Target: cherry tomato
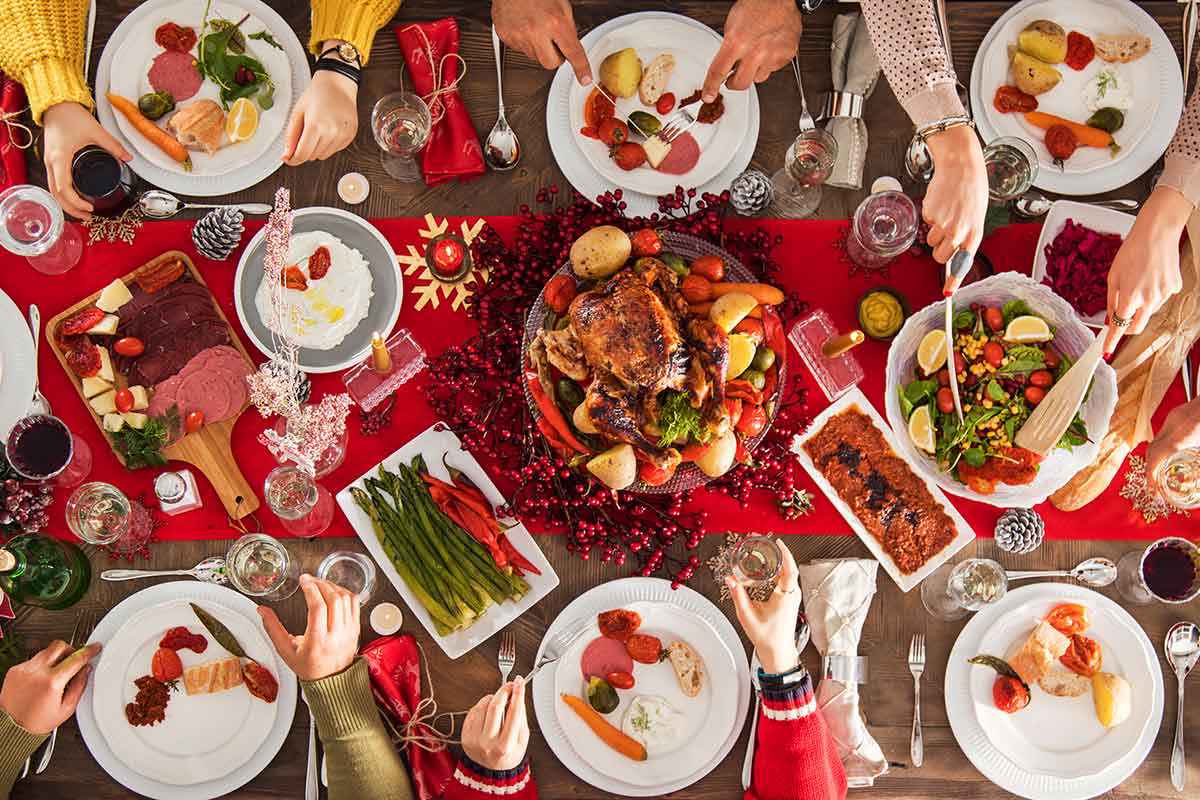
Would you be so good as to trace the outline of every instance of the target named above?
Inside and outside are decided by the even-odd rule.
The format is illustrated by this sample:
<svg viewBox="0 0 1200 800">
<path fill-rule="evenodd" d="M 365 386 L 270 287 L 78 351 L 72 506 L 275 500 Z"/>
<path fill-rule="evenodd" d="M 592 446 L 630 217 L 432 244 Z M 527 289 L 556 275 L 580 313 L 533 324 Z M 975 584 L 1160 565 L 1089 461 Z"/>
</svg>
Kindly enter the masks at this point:
<svg viewBox="0 0 1200 800">
<path fill-rule="evenodd" d="M 690 303 L 695 303 L 706 302 L 712 299 L 712 285 L 708 280 L 698 275 L 690 274 L 683 279 L 680 290 L 686 300 Z"/>
<path fill-rule="evenodd" d="M 662 240 L 658 232 L 651 228 L 643 228 L 631 234 L 632 255 L 636 257 L 656 256 L 662 252 L 663 246 Z"/>
<path fill-rule="evenodd" d="M 983 348 L 983 359 L 990 365 L 994 367 L 999 367 L 1003 360 L 1005 352 L 1003 346 L 996 342 L 988 341 Z"/>
<path fill-rule="evenodd" d="M 1000 113 L 1025 112 L 1032 111 L 1038 109 L 1038 103 L 1037 99 L 1014 86 L 1002 85 L 997 88 L 993 101 L 994 106 Z"/>
<path fill-rule="evenodd" d="M 674 94 L 670 92 L 665 92 L 658 100 L 655 105 L 655 110 L 661 115 L 669 114 L 675 106 L 676 98 Z"/>
<path fill-rule="evenodd" d="M 1051 370 L 1057 369 L 1061 363 L 1061 357 L 1054 348 L 1048 346 L 1043 350 L 1044 356 L 1044 362 L 1046 367 Z"/>
<path fill-rule="evenodd" d="M 1089 678 L 1102 668 L 1102 657 L 1100 645 L 1095 640 L 1077 633 L 1071 635 L 1071 646 L 1060 658 L 1061 663 L 1075 673 Z"/>
<path fill-rule="evenodd" d="M 1044 620 L 1061 633 L 1068 636 L 1084 632 L 1090 625 L 1090 615 L 1086 606 L 1074 603 L 1068 603 L 1055 606 Z"/>
<path fill-rule="evenodd" d="M 723 280 L 725 272 L 725 265 L 723 260 L 720 256 L 710 255 L 706 255 L 698 258 L 693 261 L 690 266 L 691 274 L 695 274 L 714 282 L 719 282 Z"/>
<path fill-rule="evenodd" d="M 673 477 L 675 470 L 672 468 L 659 467 L 649 462 L 639 462 L 638 467 L 638 477 L 645 483 L 651 486 L 660 486 L 666 483 Z"/>
<path fill-rule="evenodd" d="M 966 362 L 964 357 L 958 350 L 954 350 L 954 356 L 955 370 L 956 374 L 963 372 L 966 367 Z"/>
<path fill-rule="evenodd" d="M 643 634 L 634 634 L 626 640 L 626 649 L 631 658 L 640 663 L 649 664 L 657 664 L 663 653 L 662 641 L 654 636 Z"/>
<path fill-rule="evenodd" d="M 577 292 L 575 282 L 569 275 L 556 275 L 547 282 L 543 292 L 545 302 L 554 312 L 561 315 L 567 311 Z"/>
<path fill-rule="evenodd" d="M 1078 147 L 1078 140 L 1074 132 L 1064 125 L 1056 124 L 1047 129 L 1044 137 L 1045 145 L 1054 159 L 1057 165 L 1071 157 Z"/>
<path fill-rule="evenodd" d="M 952 413 L 955 409 L 952 391 L 947 387 L 943 387 L 938 390 L 936 397 L 936 401 L 939 411 L 946 413 Z"/>
<path fill-rule="evenodd" d="M 1023 395 L 1026 401 L 1033 406 L 1037 406 L 1045 397 L 1045 390 L 1035 386 L 1029 386 L 1025 388 Z"/>
<path fill-rule="evenodd" d="M 1029 383 L 1033 386 L 1045 389 L 1050 387 L 1054 381 L 1053 374 L 1046 370 L 1037 370 L 1030 374 L 1029 379 Z"/>
<path fill-rule="evenodd" d="M 990 330 L 994 332 L 998 332 L 1004 328 L 1004 318 L 1002 309 L 995 307 L 988 307 L 984 309 L 983 317 L 985 323 Z"/>
<path fill-rule="evenodd" d="M 595 131 L 603 120 L 615 116 L 615 104 L 598 89 L 593 89 L 585 102 L 584 111 L 585 126 Z"/>
<path fill-rule="evenodd" d="M 644 149 L 640 144 L 626 141 L 615 147 L 612 151 L 612 157 L 617 166 L 626 171 L 631 171 L 646 162 L 646 154 Z"/>
<path fill-rule="evenodd" d="M 115 394 L 114 402 L 118 412 L 124 413 L 133 410 L 134 400 L 132 393 L 129 389 L 122 389 Z"/>
<path fill-rule="evenodd" d="M 139 339 L 135 337 L 125 337 L 116 341 L 113 346 L 113 350 L 120 355 L 128 357 L 135 357 L 140 355 L 145 351 L 144 343 Z"/>
<path fill-rule="evenodd" d="M 183 671 L 181 660 L 175 650 L 164 648 L 158 648 L 152 657 L 151 672 L 156 679 L 164 683 L 179 678 Z"/>
<path fill-rule="evenodd" d="M 631 673 L 625 672 L 611 672 L 606 675 L 605 679 L 613 688 L 626 690 L 634 687 L 635 683 L 634 677 Z"/>
<path fill-rule="evenodd" d="M 1084 34 L 1072 30 L 1067 37 L 1067 53 L 1064 60 L 1067 66 L 1076 71 L 1081 71 L 1094 59 L 1095 53 L 1094 44 L 1090 38 Z"/>
<path fill-rule="evenodd" d="M 597 133 L 600 140 L 611 146 L 615 146 L 623 143 L 627 141 L 629 136 L 629 129 L 625 122 L 614 117 L 610 117 L 601 121 L 597 128 Z"/>
<path fill-rule="evenodd" d="M 204 421 L 204 415 L 202 411 L 197 410 L 188 413 L 185 418 L 184 429 L 186 433 L 193 433 L 203 427 Z"/>
<path fill-rule="evenodd" d="M 637 612 L 626 609 L 615 609 L 599 613 L 598 618 L 598 626 L 603 636 L 623 642 L 636 632 L 642 622 L 641 616 Z"/>
<path fill-rule="evenodd" d="M 753 405 L 746 405 L 736 425 L 737 431 L 747 436 L 755 436 L 762 432 L 767 422 L 767 417 L 765 412 L 761 406 Z"/>
<path fill-rule="evenodd" d="M 1014 713 L 1028 705 L 1030 698 L 1029 691 L 1018 679 L 1008 676 L 999 676 L 993 686 L 993 698 L 996 708 L 1006 713 Z"/>
</svg>

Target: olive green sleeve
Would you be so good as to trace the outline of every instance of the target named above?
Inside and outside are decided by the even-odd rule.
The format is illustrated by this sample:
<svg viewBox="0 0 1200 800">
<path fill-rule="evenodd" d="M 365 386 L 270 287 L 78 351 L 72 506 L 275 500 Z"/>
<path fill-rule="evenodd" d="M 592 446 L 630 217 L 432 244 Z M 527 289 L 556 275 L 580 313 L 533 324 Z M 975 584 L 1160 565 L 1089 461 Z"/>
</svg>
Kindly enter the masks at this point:
<svg viewBox="0 0 1200 800">
<path fill-rule="evenodd" d="M 16 723 L 6 712 L 0 710 L 0 798 L 8 798 L 14 783 L 25 762 L 48 736 L 42 734 L 34 734 L 27 731 Z"/>
</svg>

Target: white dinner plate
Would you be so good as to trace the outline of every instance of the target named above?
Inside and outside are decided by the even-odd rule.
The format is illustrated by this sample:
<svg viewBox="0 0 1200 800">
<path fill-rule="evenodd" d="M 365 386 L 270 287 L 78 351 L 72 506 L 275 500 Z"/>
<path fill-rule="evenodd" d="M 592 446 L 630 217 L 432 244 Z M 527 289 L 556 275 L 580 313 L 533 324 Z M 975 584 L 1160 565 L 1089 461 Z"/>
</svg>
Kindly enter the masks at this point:
<svg viewBox="0 0 1200 800">
<path fill-rule="evenodd" d="M 576 597 L 557 617 L 546 632 L 534 662 L 540 659 L 544 648 L 561 632 L 581 625 L 594 626 L 599 612 L 617 608 L 652 607 L 643 623 L 647 631 L 661 635 L 667 631 L 649 615 L 665 605 L 690 618 L 688 627 L 677 634 L 702 651 L 710 671 L 708 678 L 714 691 L 729 696 L 708 711 L 703 745 L 694 742 L 697 751 L 679 751 L 678 765 L 669 762 L 657 765 L 653 757 L 639 764 L 601 751 L 582 734 L 586 731 L 560 712 L 559 669 L 545 668 L 534 677 L 534 709 L 541 732 L 557 758 L 577 777 L 600 790 L 628 797 L 656 797 L 688 787 L 707 776 L 732 750 L 745 723 L 751 694 L 751 679 L 742 639 L 723 613 L 704 596 L 687 587 L 673 589 L 667 580 L 637 577 L 609 581 Z M 652 785 L 633 771 L 644 769 L 653 773 L 680 775 Z M 660 664 L 668 673 L 648 675 L 644 678 L 668 692 L 669 667 Z M 640 691 L 646 665 L 636 664 L 634 674 L 637 683 L 631 693 Z M 592 755 L 618 761 L 592 761 Z M 576 658 L 574 674 L 580 674 Z M 732 711 L 726 711 L 726 702 L 732 704 Z M 713 754 L 705 758 L 699 749 Z M 733 665 L 724 660 L 726 652 Z"/>
<path fill-rule="evenodd" d="M 540 575 L 526 574 L 529 590 L 518 602 L 508 601 L 488 608 L 470 627 L 442 636 L 436 632 L 429 614 L 403 580 L 380 543 L 370 517 L 353 499 L 351 488 L 363 488 L 366 477 L 374 477 L 379 473 L 377 465 L 337 494 L 337 502 L 353 529 L 385 575 L 429 634 L 450 658 L 456 659 L 478 646 L 535 605 L 559 584 L 558 576 L 525 526 L 519 522 L 505 531 L 510 543 L 542 571 Z M 439 421 L 383 460 L 382 466 L 392 470 L 400 463 L 409 464 L 415 456 L 422 455 L 431 475 L 449 481 L 449 475 L 443 461 L 462 471 L 496 508 L 506 502 L 486 472 L 469 452 L 462 448 L 458 437 Z"/>
<path fill-rule="evenodd" d="M 1154 647 L 1135 620 L 1116 603 L 1095 591 L 1060 583 L 1041 583 L 1012 590 L 1001 601 L 976 614 L 963 629 L 950 653 L 945 682 L 945 701 L 952 730 L 961 749 L 984 776 L 1006 790 L 1035 800 L 1081 800 L 1101 795 L 1128 778 L 1144 760 L 1155 740 L 1163 714 L 1163 679 Z M 990 668 L 970 665 L 966 660 L 982 653 L 1007 658 L 1017 651 L 1040 619 L 1056 605 L 1068 602 L 1080 603 L 1090 610 L 1093 624 L 1085 634 L 1102 644 L 1103 670 L 1122 676 L 1131 684 L 1133 699 L 1131 717 L 1115 728 L 1106 730 L 1096 721 L 1091 690 L 1079 698 L 1054 698 L 1032 686 L 1030 706 L 1012 715 L 994 708 L 991 691 L 996 675 Z"/>
<path fill-rule="evenodd" d="M 1045 217 L 1035 252 L 1032 274 L 1033 281 L 1044 283 L 1047 271 L 1047 259 L 1045 251 L 1063 229 L 1068 219 L 1100 233 L 1110 233 L 1119 235 L 1123 238 L 1127 237 L 1136 219 L 1134 215 L 1114 209 L 1109 209 L 1091 204 L 1068 200 L 1057 200 L 1051 206 Z M 1088 316 L 1076 308 L 1077 316 L 1088 326 L 1097 329 L 1104 327 L 1106 314 L 1103 310 Z"/>
<path fill-rule="evenodd" d="M 168 21 L 199 30 L 205 5 L 188 0 L 148 0 L 124 17 L 106 44 L 97 69 L 96 84 L 97 113 L 101 123 L 133 153 L 132 169 L 145 180 L 170 191 L 195 196 L 211 196 L 232 193 L 257 184 L 280 167 L 286 123 L 292 107 L 309 82 L 308 60 L 303 46 L 284 18 L 260 0 L 214 0 L 210 16 L 238 20 L 248 13 L 251 17 L 242 25 L 247 34 L 266 29 L 283 48 L 282 52 L 259 40 L 249 40 L 248 52 L 263 63 L 276 84 L 273 108 L 260 111 L 260 126 L 251 140 L 223 147 L 211 156 L 199 151 L 191 151 L 192 169 L 190 173 L 139 134 L 123 116 L 116 113 L 104 95 L 108 90 L 134 100 L 151 89 L 146 74 L 153 58 L 163 49 L 154 42 L 155 28 Z M 180 105 L 199 99 L 218 99 L 217 87 L 207 78 L 196 96 Z"/>
<path fill-rule="evenodd" d="M 1127 0 L 1022 0 L 1001 16 L 989 31 L 976 54 L 971 74 L 971 101 L 977 125 L 985 143 L 1003 136 L 1016 136 L 1028 142 L 1038 154 L 1039 168 L 1034 185 L 1046 190 L 1071 195 L 1099 193 L 1122 187 L 1149 169 L 1165 151 L 1173 135 L 1183 107 L 1182 77 L 1174 48 L 1163 30 L 1146 12 Z M 1037 97 L 1039 110 L 1084 123 L 1090 115 L 1083 102 L 1084 86 L 1102 67 L 1113 66 L 1133 87 L 1133 105 L 1125 114 L 1125 125 L 1113 135 L 1121 149 L 1115 156 L 1105 149 L 1081 147 L 1059 168 L 1044 145 L 1044 132 L 1025 121 L 1021 113 L 1000 114 L 992 104 L 997 87 L 1012 83 L 1008 48 L 1015 47 L 1020 31 L 1038 18 L 1054 21 L 1068 31 L 1079 31 L 1094 39 L 1101 34 L 1119 35 L 1132 32 L 1148 36 L 1153 43 L 1149 54 L 1127 64 L 1109 64 L 1097 58 L 1079 72 L 1063 64 L 1054 65 L 1063 78 L 1057 86 Z"/>
<path fill-rule="evenodd" d="M 647 761 L 636 763 L 604 744 L 563 701 L 556 704 L 557 718 L 578 758 L 603 772 L 640 787 L 657 787 L 688 778 L 695 770 L 695 765 L 709 762 L 720 750 L 738 715 L 735 694 L 725 690 L 738 671 L 733 655 L 712 626 L 691 613 L 668 603 L 637 602 L 621 606 L 641 614 L 642 624 L 637 632 L 657 636 L 665 647 L 678 640 L 690 645 L 703 661 L 706 675 L 701 693 L 693 699 L 684 695 L 669 661 L 651 665 L 635 663 L 632 673 L 636 682 L 632 689 L 618 691 L 620 702 L 617 709 L 604 717 L 619 729 L 633 699 L 641 695 L 662 697 L 679 713 L 679 740 L 669 746 L 647 748 Z M 555 665 L 555 692 L 587 698 L 580 659 L 587 645 L 601 635 L 593 617 L 590 632 L 577 641 Z"/>
<path fill-rule="evenodd" d="M 14 424 L 28 414 L 33 396 L 37 370 L 32 339 L 26 318 L 7 293 L 0 290 L 0 338 L 4 343 L 3 352 L 0 352 L 0 441 L 7 438 L 8 433 Z"/>
<path fill-rule="evenodd" d="M 571 126 L 579 140 L 578 144 L 594 169 L 606 180 L 616 186 L 650 196 L 658 196 L 673 192 L 676 185 L 702 185 L 716 177 L 737 152 L 749 128 L 749 92 L 723 89 L 725 112 L 714 124 L 697 123 L 688 130 L 700 146 L 701 155 L 695 167 L 683 175 L 664 174 L 646 165 L 630 171 L 620 169 L 609 155 L 609 146 L 598 140 L 582 136 L 578 131 L 585 126 L 583 109 L 594 86 L 583 87 L 576 80 L 570 80 Z M 677 61 L 666 88 L 680 102 L 702 87 L 709 64 L 720 47 L 721 37 L 712 31 L 678 19 L 641 19 L 621 26 L 607 33 L 588 49 L 588 58 L 598 79 L 601 62 L 610 54 L 626 48 L 635 49 L 644 66 L 661 53 L 670 53 Z M 663 115 L 644 105 L 636 93 L 631 98 L 616 98 L 617 117 L 626 120 L 632 111 L 643 111 L 666 121 L 673 112 Z"/>
<path fill-rule="evenodd" d="M 112 609 L 97 626 L 90 639 L 105 644 L 78 708 L 77 718 L 86 746 L 104 770 L 129 790 L 160 800 L 209 800 L 229 793 L 256 777 L 278 753 L 290 729 L 297 698 L 296 677 L 277 656 L 266 635 L 252 601 L 228 588 L 200 582 L 183 581 L 160 584 L 132 595 Z M 131 681 L 150 672 L 150 660 L 166 628 L 182 625 L 210 640 L 203 655 L 184 650 L 179 653 L 185 667 L 229 656 L 203 627 L 187 603 L 195 602 L 230 628 L 248 654 L 274 674 L 280 684 L 276 702 L 268 704 L 251 696 L 244 686 L 209 695 L 187 696 L 181 688 L 172 694 L 166 710 L 166 719 L 158 725 L 134 728 L 125 720 L 124 707 L 137 692 Z"/>
<path fill-rule="evenodd" d="M 568 63 L 557 70 L 547 100 L 546 124 L 548 140 L 557 165 L 574 188 L 591 201 L 608 191 L 620 189 L 621 185 L 601 175 L 585 155 L 581 145 L 592 142 L 579 135 L 579 126 L 572 127 L 572 108 L 576 81 Z M 728 188 L 730 184 L 749 164 L 756 147 L 760 122 L 759 104 L 755 87 L 743 92 L 747 98 L 746 120 L 747 127 L 737 149 L 716 176 L 702 184 L 693 183 L 689 175 L 671 176 L 670 191 L 677 184 L 696 187 L 698 191 L 718 193 Z M 614 18 L 594 28 L 580 39 L 583 46 L 589 53 L 600 39 L 623 27 L 644 21 L 671 22 L 690 26 L 720 41 L 720 35 L 704 24 L 681 15 L 667 12 L 652 11 L 633 13 Z M 630 216 L 647 216 L 659 210 L 655 195 L 641 193 L 631 189 L 622 189 L 622 199 L 626 204 L 625 213 Z M 727 107 L 734 92 L 725 89 Z"/>
</svg>

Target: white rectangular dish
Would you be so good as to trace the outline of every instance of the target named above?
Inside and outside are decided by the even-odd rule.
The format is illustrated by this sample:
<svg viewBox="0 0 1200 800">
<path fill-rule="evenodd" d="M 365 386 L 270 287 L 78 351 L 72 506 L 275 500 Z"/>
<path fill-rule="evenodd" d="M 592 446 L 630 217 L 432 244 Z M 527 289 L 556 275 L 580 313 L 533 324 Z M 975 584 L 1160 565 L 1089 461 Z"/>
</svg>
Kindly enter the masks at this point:
<svg viewBox="0 0 1200 800">
<path fill-rule="evenodd" d="M 380 568 L 430 635 L 450 658 L 455 659 L 470 651 L 517 618 L 558 586 L 560 579 L 525 526 L 519 523 L 505 531 L 511 544 L 541 570 L 541 575 L 529 574 L 524 577 L 531 589 L 517 602 L 507 602 L 492 606 L 468 628 L 443 636 L 437 634 L 428 613 L 402 579 L 378 540 L 371 520 L 352 498 L 351 489 L 365 487 L 365 479 L 378 474 L 378 464 L 338 493 L 336 499 L 352 527 Z M 450 479 L 442 458 L 464 473 L 483 493 L 494 507 L 504 504 L 504 499 L 485 471 L 469 452 L 463 449 L 456 435 L 441 423 L 436 423 L 382 461 L 384 468 L 393 469 L 400 463 L 408 464 L 417 454 L 422 455 L 431 475 L 444 480 Z"/>
<path fill-rule="evenodd" d="M 793 446 L 793 451 L 810 476 L 904 593 L 908 592 L 975 538 L 975 534 L 966 521 L 948 500 L 939 487 L 931 482 L 910 466 L 912 473 L 923 481 L 933 497 L 955 524 L 956 536 L 948 545 L 913 573 L 903 574 L 892 558 L 884 551 L 882 545 L 867 529 L 820 471 L 803 448 L 803 444 L 816 435 L 830 418 L 854 406 L 871 419 L 897 457 L 902 458 L 893 432 L 859 389 L 854 388 L 836 401 L 816 417 L 803 435 L 799 437 Z"/>
</svg>

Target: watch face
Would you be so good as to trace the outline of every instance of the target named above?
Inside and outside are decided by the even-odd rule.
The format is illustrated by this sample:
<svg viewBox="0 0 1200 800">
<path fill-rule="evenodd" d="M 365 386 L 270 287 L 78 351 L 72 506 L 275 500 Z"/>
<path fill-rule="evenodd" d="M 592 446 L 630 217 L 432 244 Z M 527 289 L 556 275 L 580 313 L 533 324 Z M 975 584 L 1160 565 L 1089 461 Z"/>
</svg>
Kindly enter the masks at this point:
<svg viewBox="0 0 1200 800">
<path fill-rule="evenodd" d="M 349 43 L 343 43 L 338 46 L 338 55 L 345 61 L 357 64 L 361 58 L 355 46 Z"/>
<path fill-rule="evenodd" d="M 797 4 L 802 12 L 810 13 L 814 11 L 823 4 L 824 0 L 797 0 Z"/>
</svg>

